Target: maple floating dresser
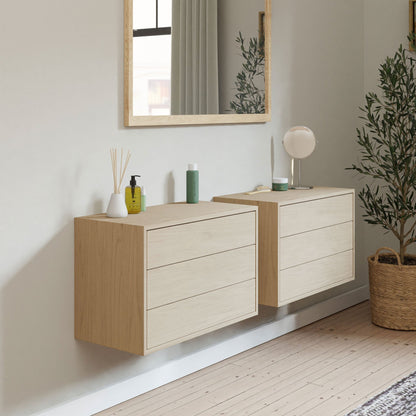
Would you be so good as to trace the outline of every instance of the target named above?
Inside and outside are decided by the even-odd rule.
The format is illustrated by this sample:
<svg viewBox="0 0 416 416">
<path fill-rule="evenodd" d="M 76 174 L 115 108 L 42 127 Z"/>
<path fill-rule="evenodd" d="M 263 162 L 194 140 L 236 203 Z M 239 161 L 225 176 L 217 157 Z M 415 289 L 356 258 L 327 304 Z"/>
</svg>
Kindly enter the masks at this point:
<svg viewBox="0 0 416 416">
<path fill-rule="evenodd" d="M 149 207 L 146 212 L 130 215 L 125 218 L 108 218 L 104 214 L 75 218 L 75 338 L 142 355 L 184 341 L 256 315 L 258 311 L 257 272 L 257 207 L 253 206 L 206 202 L 195 204 L 171 204 Z"/>
<path fill-rule="evenodd" d="M 293 190 L 277 192 L 260 193 L 252 195 L 238 194 L 215 197 L 214 201 L 258 206 L 259 224 L 259 303 L 276 307 L 284 305 L 350 281 L 355 279 L 355 217 L 354 213 L 355 193 L 353 189 L 331 188 L 318 187 L 310 190 Z"/>
</svg>

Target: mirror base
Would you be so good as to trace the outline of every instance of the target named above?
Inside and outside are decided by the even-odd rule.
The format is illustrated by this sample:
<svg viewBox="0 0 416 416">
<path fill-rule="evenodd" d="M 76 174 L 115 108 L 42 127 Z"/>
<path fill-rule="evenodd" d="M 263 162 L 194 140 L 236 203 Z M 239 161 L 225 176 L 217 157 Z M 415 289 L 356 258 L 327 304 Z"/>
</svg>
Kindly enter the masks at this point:
<svg viewBox="0 0 416 416">
<path fill-rule="evenodd" d="M 309 190 L 314 188 L 313 186 L 299 185 L 297 186 L 289 186 L 288 189 L 293 190 Z"/>
</svg>

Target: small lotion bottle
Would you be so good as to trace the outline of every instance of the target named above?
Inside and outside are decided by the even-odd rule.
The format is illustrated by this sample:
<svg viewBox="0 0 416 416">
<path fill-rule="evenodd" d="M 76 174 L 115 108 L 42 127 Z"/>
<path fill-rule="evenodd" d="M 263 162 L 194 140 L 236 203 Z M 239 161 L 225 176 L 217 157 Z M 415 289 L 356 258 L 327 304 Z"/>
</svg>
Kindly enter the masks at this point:
<svg viewBox="0 0 416 416">
<path fill-rule="evenodd" d="M 140 175 L 131 175 L 130 186 L 125 187 L 125 201 L 127 209 L 129 214 L 136 214 L 141 212 L 141 191 L 140 187 L 136 183 L 136 177 L 140 177 Z"/>
<path fill-rule="evenodd" d="M 146 193 L 145 188 L 143 185 L 141 188 L 141 202 L 140 206 L 141 208 L 141 212 L 145 212 L 146 210 Z"/>
<path fill-rule="evenodd" d="M 188 164 L 188 169 L 186 173 L 186 202 L 190 204 L 194 204 L 199 202 L 199 173 L 198 168 L 196 163 Z"/>
</svg>

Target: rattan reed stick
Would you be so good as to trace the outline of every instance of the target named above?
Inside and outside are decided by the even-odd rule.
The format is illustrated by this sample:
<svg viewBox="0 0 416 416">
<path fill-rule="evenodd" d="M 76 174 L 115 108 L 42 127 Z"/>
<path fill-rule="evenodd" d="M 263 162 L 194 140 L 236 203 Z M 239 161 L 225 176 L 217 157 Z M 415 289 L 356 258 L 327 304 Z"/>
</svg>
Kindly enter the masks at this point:
<svg viewBox="0 0 416 416">
<path fill-rule="evenodd" d="M 117 149 L 114 148 L 110 149 L 110 154 L 112 166 L 113 178 L 114 193 L 121 193 L 121 187 L 124 177 L 131 155 L 129 150 L 124 161 L 123 160 L 124 153 L 122 148 L 121 150 L 120 159 L 120 166 L 118 166 L 118 162 Z"/>
<path fill-rule="evenodd" d="M 112 165 L 113 179 L 114 193 L 117 193 L 117 175 L 116 160 L 116 156 L 117 150 L 115 149 L 110 149 L 110 152 Z"/>
<path fill-rule="evenodd" d="M 127 167 L 131 156 L 131 153 L 128 151 L 126 158 L 125 164 L 120 178 L 119 187 L 119 192 L 120 194 L 122 182 L 124 178 Z"/>
</svg>

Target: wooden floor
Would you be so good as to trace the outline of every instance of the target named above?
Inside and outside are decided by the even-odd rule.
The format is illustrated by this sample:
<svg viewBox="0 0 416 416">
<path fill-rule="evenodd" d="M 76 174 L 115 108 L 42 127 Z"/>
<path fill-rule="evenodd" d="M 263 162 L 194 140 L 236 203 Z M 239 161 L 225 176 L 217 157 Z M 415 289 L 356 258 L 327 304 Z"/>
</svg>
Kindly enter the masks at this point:
<svg viewBox="0 0 416 416">
<path fill-rule="evenodd" d="M 252 415 L 329 416 L 344 415 L 395 382 L 416 370 L 416 332 L 391 331 L 374 326 L 370 322 L 369 304 L 366 302 L 269 342 L 111 408 L 97 414 L 101 416 L 115 415 L 120 416 L 207 416 L 220 415 L 235 416 Z"/>
</svg>

